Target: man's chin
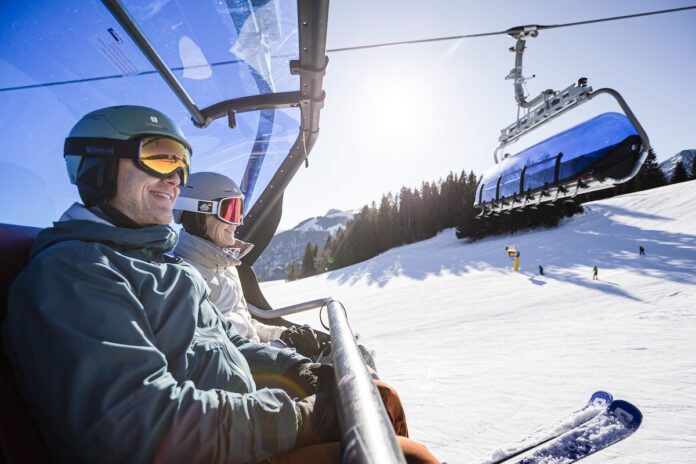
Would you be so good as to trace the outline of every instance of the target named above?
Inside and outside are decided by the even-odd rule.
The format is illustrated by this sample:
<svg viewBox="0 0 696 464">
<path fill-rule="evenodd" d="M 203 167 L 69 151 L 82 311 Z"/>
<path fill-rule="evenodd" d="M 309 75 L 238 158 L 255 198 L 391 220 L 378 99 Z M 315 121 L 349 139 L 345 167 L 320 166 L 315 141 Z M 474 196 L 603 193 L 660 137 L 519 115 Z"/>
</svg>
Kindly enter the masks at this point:
<svg viewBox="0 0 696 464">
<path fill-rule="evenodd" d="M 152 218 L 151 225 L 167 225 L 173 222 L 173 215 L 171 211 L 166 212 L 160 212 L 153 214 Z"/>
</svg>

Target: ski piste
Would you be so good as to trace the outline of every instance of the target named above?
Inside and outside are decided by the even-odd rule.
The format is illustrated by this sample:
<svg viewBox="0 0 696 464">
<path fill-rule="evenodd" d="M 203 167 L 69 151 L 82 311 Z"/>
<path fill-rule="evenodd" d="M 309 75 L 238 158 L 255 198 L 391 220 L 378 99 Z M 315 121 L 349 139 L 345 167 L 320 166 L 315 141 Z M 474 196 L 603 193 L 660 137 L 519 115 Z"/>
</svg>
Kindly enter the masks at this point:
<svg viewBox="0 0 696 464">
<path fill-rule="evenodd" d="M 607 409 L 590 420 L 567 432 L 553 440 L 537 448 L 529 455 L 515 464 L 571 464 L 617 443 L 632 435 L 638 428 L 642 421 L 642 415 L 638 408 L 626 401 L 616 400 L 611 403 Z"/>
<path fill-rule="evenodd" d="M 551 426 L 544 426 L 538 427 L 523 439 L 519 441 L 497 450 L 487 459 L 479 463 L 481 464 L 500 464 L 548 442 L 592 419 L 599 414 L 605 411 L 608 406 L 612 403 L 613 398 L 610 393 L 603 391 L 597 391 L 591 395 L 590 399 L 584 407 L 568 415 Z"/>
</svg>

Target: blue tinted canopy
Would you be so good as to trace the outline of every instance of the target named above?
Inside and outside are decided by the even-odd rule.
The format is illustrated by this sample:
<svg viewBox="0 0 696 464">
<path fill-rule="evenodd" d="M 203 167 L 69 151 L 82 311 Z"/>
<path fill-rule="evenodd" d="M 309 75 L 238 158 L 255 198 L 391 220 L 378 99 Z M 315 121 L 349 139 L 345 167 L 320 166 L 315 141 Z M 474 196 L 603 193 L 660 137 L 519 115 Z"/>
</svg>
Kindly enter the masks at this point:
<svg viewBox="0 0 696 464">
<path fill-rule="evenodd" d="M 584 175 L 593 176 L 601 180 L 605 177 L 620 177 L 625 174 L 620 169 L 630 172 L 638 159 L 637 152 L 640 142 L 638 132 L 626 116 L 620 113 L 608 112 L 597 116 L 538 143 L 512 156 L 506 158 L 486 171 L 479 185 L 477 196 L 477 204 L 499 201 L 525 193 L 534 192 L 574 180 Z M 617 172 L 616 166 L 621 167 Z"/>
<path fill-rule="evenodd" d="M 230 0 L 223 2 L 145 2 L 125 0 L 121 3 L 135 24 L 195 105 L 202 110 L 227 101 L 238 101 L 233 119 L 210 119 L 203 130 L 192 123 L 191 115 L 123 27 L 99 0 L 40 1 L 30 2 L 3 2 L 0 6 L 2 25 L 0 32 L 0 126 L 4 148 L 0 163 L 0 222 L 46 227 L 79 197 L 75 187 L 69 183 L 62 154 L 64 140 L 74 123 L 84 114 L 105 106 L 129 104 L 153 107 L 172 117 L 182 128 L 193 149 L 192 171 L 217 171 L 235 179 L 247 195 L 247 215 L 261 200 L 285 161 L 284 175 L 291 177 L 300 163 L 288 164 L 288 153 L 301 146 L 300 160 L 311 147 L 317 131 L 321 79 L 325 58 L 325 11 L 316 14 L 317 1 L 304 16 L 305 29 L 316 27 L 324 32 L 313 43 L 299 27 L 298 2 Z M 276 95 L 283 96 L 281 105 L 257 98 Z M 276 186 L 280 194 L 289 180 L 285 179 Z M 302 40 L 304 55 L 299 54 Z"/>
</svg>

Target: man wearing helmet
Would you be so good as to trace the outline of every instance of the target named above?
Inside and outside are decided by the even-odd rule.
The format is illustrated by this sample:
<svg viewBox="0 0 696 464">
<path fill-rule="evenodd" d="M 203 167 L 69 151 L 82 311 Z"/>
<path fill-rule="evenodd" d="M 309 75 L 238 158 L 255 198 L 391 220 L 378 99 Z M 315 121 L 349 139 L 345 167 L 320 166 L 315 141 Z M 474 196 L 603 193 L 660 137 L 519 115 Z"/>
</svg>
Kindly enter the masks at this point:
<svg viewBox="0 0 696 464">
<path fill-rule="evenodd" d="M 286 327 L 269 325 L 252 318 L 245 300 L 237 268 L 242 259 L 254 246 L 235 238 L 235 229 L 243 222 L 243 207 L 244 195 L 233 180 L 221 174 L 212 172 L 199 172 L 191 175 L 189 181 L 182 191 L 175 205 L 174 215 L 175 221 L 183 226 L 174 254 L 190 263 L 199 270 L 211 289 L 210 299 L 234 325 L 240 335 L 253 341 L 295 348 L 300 354 L 316 360 L 320 353 L 319 338 L 330 347 L 329 336 L 316 331 L 307 325 Z M 360 346 L 364 359 L 374 374 L 375 366 L 373 358 L 365 347 Z"/>
<path fill-rule="evenodd" d="M 316 463 L 315 447 L 325 449 L 339 434 L 330 385 L 311 372 L 309 360 L 291 350 L 255 344 L 241 337 L 208 299 L 208 289 L 197 270 L 165 254 L 175 246 L 177 235 L 169 226 L 175 199 L 188 179 L 191 149 L 178 126 L 164 114 L 146 107 L 122 106 L 93 111 L 77 123 L 66 140 L 64 154 L 71 181 L 77 185 L 83 204 L 73 204 L 53 227 L 43 230 L 34 242 L 29 263 L 10 288 L 3 340 L 19 386 L 28 402 L 53 460 L 60 462 L 260 462 L 295 448 Z M 274 379 L 286 371 L 298 372 L 286 390 L 297 392 L 295 400 L 284 390 L 264 387 L 263 379 Z M 422 446 L 408 451 L 409 442 L 403 445 L 409 460 L 436 461 Z"/>
</svg>

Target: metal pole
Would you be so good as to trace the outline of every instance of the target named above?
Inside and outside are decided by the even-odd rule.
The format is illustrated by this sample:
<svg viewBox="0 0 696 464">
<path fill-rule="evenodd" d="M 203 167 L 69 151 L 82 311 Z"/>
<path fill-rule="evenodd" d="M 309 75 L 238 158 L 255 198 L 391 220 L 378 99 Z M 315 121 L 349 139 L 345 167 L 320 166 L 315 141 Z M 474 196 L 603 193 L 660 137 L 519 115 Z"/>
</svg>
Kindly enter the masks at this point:
<svg viewBox="0 0 696 464">
<path fill-rule="evenodd" d="M 388 416 L 384 408 L 378 391 L 364 364 L 353 334 L 348 323 L 344 306 L 335 300 L 328 303 L 328 313 L 332 343 L 332 352 L 337 385 L 338 409 L 342 433 L 343 456 L 342 462 L 365 464 L 374 463 L 387 464 L 396 463 L 405 464 L 405 460 Z"/>
<path fill-rule="evenodd" d="M 153 66 L 162 77 L 189 112 L 193 118 L 195 122 L 201 125 L 205 125 L 206 121 L 203 115 L 173 74 L 169 68 L 154 49 L 125 8 L 121 4 L 118 0 L 102 0 L 102 2 L 121 25 L 147 58 Z"/>
</svg>

